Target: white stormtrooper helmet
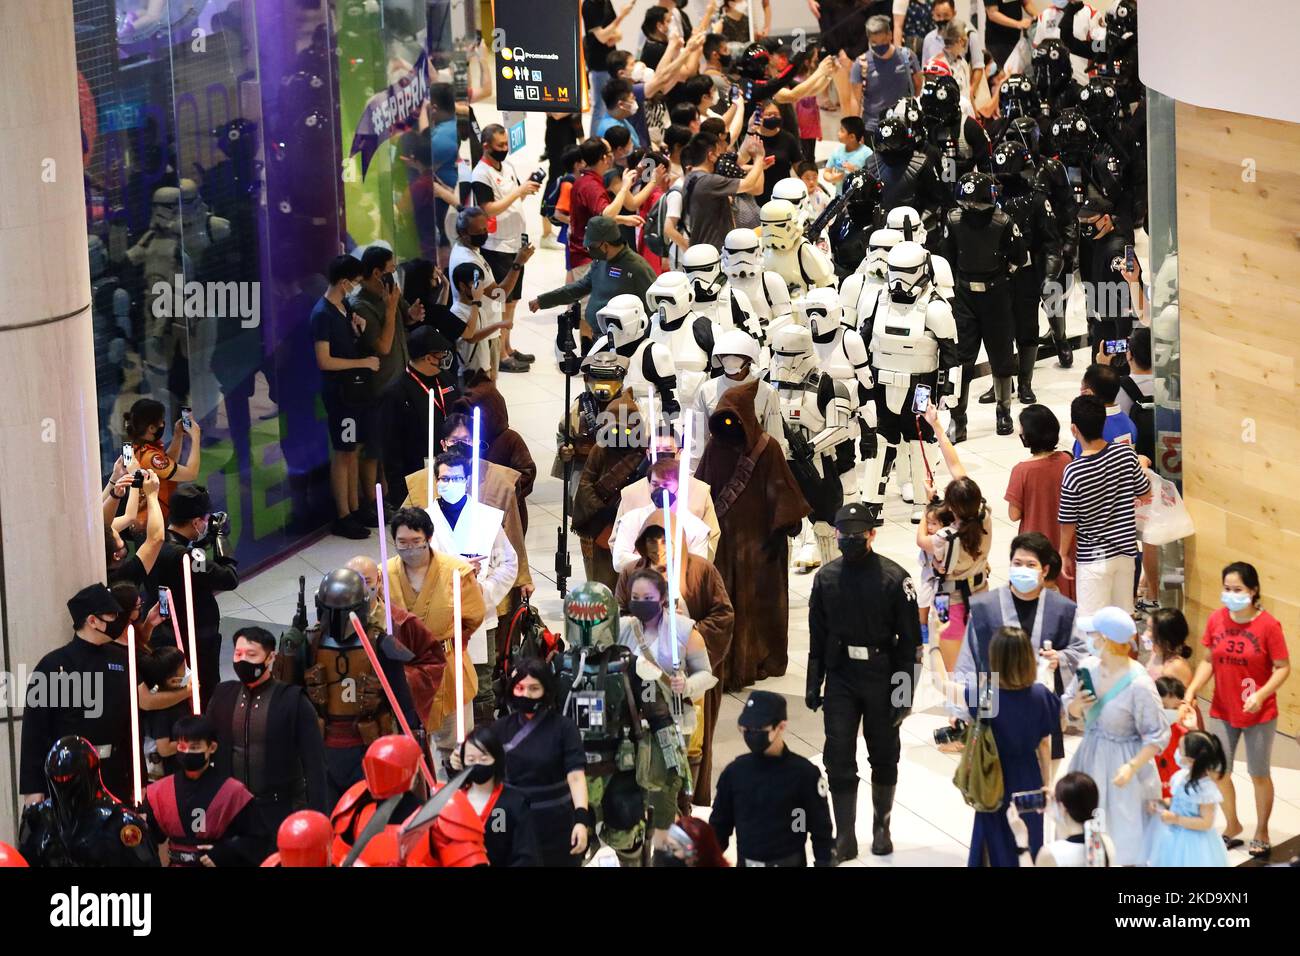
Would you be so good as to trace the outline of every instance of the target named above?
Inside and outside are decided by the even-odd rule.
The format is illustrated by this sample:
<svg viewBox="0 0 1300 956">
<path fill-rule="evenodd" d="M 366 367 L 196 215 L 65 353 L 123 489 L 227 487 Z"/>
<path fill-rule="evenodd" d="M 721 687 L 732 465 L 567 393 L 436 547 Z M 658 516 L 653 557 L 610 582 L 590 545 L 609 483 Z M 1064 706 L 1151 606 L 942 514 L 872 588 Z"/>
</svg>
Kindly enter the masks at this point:
<svg viewBox="0 0 1300 956">
<path fill-rule="evenodd" d="M 609 335 L 616 349 L 641 340 L 648 330 L 649 322 L 639 297 L 632 294 L 620 294 L 612 298 L 597 314 L 602 333 Z"/>
<path fill-rule="evenodd" d="M 773 199 L 762 206 L 760 213 L 763 247 L 768 250 L 785 251 L 795 249 L 803 235 L 796 207 L 787 200 Z"/>
<path fill-rule="evenodd" d="M 680 327 L 682 323 L 691 310 L 694 302 L 693 292 L 690 280 L 683 272 L 670 271 L 659 275 L 646 294 L 646 300 L 650 310 L 657 316 L 656 320 L 664 331 L 673 331 Z"/>
<path fill-rule="evenodd" d="M 720 363 L 727 374 L 736 374 L 743 369 L 747 361 L 751 366 L 757 362 L 759 354 L 759 347 L 757 341 L 747 333 L 739 329 L 730 329 L 718 336 L 714 343 L 712 354 Z"/>
<path fill-rule="evenodd" d="M 796 208 L 800 228 L 807 223 L 807 203 L 809 196 L 807 188 L 803 181 L 796 177 L 788 177 L 779 181 L 773 188 L 771 199 L 781 199 L 789 202 Z"/>
<path fill-rule="evenodd" d="M 180 188 L 168 186 L 155 190 L 152 197 L 152 214 L 149 226 L 152 230 L 170 234 L 179 233 L 181 222 L 181 206 L 182 194 Z"/>
<path fill-rule="evenodd" d="M 842 324 L 842 302 L 838 291 L 832 287 L 810 289 L 806 295 L 794 303 L 795 309 L 799 313 L 802 324 L 810 328 L 814 341 L 824 343 L 830 340 Z"/>
<path fill-rule="evenodd" d="M 922 224 L 921 216 L 914 208 L 907 206 L 898 206 L 889 211 L 886 224 L 889 229 L 897 230 L 905 240 L 917 242 L 924 245 L 927 237 L 927 232 Z"/>
<path fill-rule="evenodd" d="M 708 244 L 699 244 L 688 247 L 682 258 L 682 266 L 692 285 L 695 299 L 705 301 L 714 301 L 724 282 L 721 266 L 721 260 L 717 248 Z"/>
<path fill-rule="evenodd" d="M 928 252 L 918 242 L 904 241 L 896 245 L 888 254 L 888 274 L 890 295 L 893 300 L 900 302 L 915 302 L 930 280 L 931 269 Z"/>
<path fill-rule="evenodd" d="M 762 255 L 757 233 L 752 229 L 739 228 L 729 231 L 725 238 L 722 255 L 723 269 L 730 280 L 753 278 L 760 273 L 762 266 Z"/>
<path fill-rule="evenodd" d="M 782 327 L 773 337 L 771 346 L 772 356 L 769 375 L 773 383 L 783 383 L 791 385 L 801 385 L 807 380 L 808 376 L 816 367 L 816 359 L 813 349 L 812 333 L 808 327 L 792 324 Z"/>
<path fill-rule="evenodd" d="M 884 280 L 887 276 L 887 259 L 889 251 L 900 242 L 905 241 L 902 233 L 896 229 L 889 228 L 875 229 L 869 236 L 866 270 L 869 274 Z"/>
</svg>

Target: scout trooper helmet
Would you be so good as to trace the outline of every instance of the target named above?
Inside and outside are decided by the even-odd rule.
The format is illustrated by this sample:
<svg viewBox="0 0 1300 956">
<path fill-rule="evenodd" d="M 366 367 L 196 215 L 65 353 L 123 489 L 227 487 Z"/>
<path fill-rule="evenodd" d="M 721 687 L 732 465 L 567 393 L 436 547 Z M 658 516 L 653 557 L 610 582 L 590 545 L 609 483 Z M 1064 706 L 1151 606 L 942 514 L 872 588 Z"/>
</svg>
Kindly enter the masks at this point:
<svg viewBox="0 0 1300 956">
<path fill-rule="evenodd" d="M 832 287 L 814 288 L 795 303 L 795 307 L 801 318 L 801 323 L 809 328 L 815 342 L 824 343 L 829 342 L 842 324 L 842 302 L 838 291 Z"/>
<path fill-rule="evenodd" d="M 646 301 L 649 308 L 656 316 L 656 320 L 663 331 L 673 331 L 679 328 L 686 317 L 691 311 L 694 301 L 693 291 L 690 280 L 684 272 L 669 271 L 659 275 L 646 293 Z"/>
<path fill-rule="evenodd" d="M 649 322 L 639 297 L 633 294 L 620 294 L 612 298 L 597 314 L 597 319 L 604 334 L 608 334 L 615 347 L 620 348 L 642 339 L 648 330 Z"/>
</svg>

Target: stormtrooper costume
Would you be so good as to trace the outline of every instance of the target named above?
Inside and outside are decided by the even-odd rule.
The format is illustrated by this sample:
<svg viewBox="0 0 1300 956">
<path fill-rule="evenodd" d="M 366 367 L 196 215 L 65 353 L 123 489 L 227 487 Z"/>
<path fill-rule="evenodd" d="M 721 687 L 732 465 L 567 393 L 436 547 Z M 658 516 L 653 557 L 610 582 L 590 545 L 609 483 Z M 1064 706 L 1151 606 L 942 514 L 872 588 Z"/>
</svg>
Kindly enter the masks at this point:
<svg viewBox="0 0 1300 956">
<path fill-rule="evenodd" d="M 677 386 L 676 370 L 670 352 L 664 345 L 651 341 L 648 336 L 649 322 L 639 297 L 632 294 L 620 294 L 612 298 L 596 315 L 602 334 L 592 346 L 591 352 L 612 351 L 629 359 L 629 369 L 623 384 L 637 402 L 650 391 L 656 401 L 654 410 L 642 409 L 656 416 L 677 419 L 680 409 L 676 394 Z"/>
<path fill-rule="evenodd" d="M 834 288 L 813 289 L 796 304 L 796 309 L 811 332 L 814 351 L 820 372 L 845 385 L 856 426 L 856 435 L 859 439 L 859 458 L 867 458 L 875 446 L 875 409 L 869 398 L 875 385 L 865 341 L 857 331 L 843 327 L 840 295 Z M 851 485 L 853 500 L 857 500 L 858 486 L 855 461 L 855 469 Z"/>
<path fill-rule="evenodd" d="M 881 292 L 887 289 L 887 257 L 890 250 L 905 238 L 900 231 L 888 228 L 873 230 L 869 238 L 867 255 L 854 272 L 843 279 L 840 285 L 840 294 L 843 307 L 843 323 L 846 329 L 859 330 L 863 325 L 871 322 Z"/>
<path fill-rule="evenodd" d="M 791 298 L 795 299 L 812 289 L 829 286 L 835 282 L 834 265 L 830 258 L 804 236 L 796 207 L 785 199 L 773 199 L 762 206 L 760 212 L 764 267 L 778 273 L 785 282 Z"/>
<path fill-rule="evenodd" d="M 867 504 L 882 504 L 889 473 L 904 439 L 913 448 L 910 457 L 910 482 L 916 490 L 924 487 L 928 475 L 933 475 L 939 467 L 939 452 L 928 425 L 919 422 L 914 407 L 916 386 L 929 387 L 932 401 L 942 401 L 944 407 L 952 407 L 960 390 L 961 362 L 957 349 L 957 330 L 952 308 L 934 284 L 931 255 L 917 242 L 904 241 L 889 252 L 889 291 L 883 294 L 870 333 L 872 364 L 876 384 L 873 394 L 877 409 L 879 434 L 888 447 L 869 462 L 863 494 Z M 912 523 L 920 522 L 920 508 L 913 512 Z"/>
<path fill-rule="evenodd" d="M 708 319 L 694 312 L 694 300 L 691 282 L 682 272 L 665 272 L 659 276 L 647 291 L 646 301 L 655 318 L 649 334 L 651 343 L 664 347 L 671 357 L 677 376 L 677 396 L 681 407 L 691 408 L 700 385 L 709 377 L 714 334 Z"/>
<path fill-rule="evenodd" d="M 758 235 L 751 229 L 739 228 L 731 230 L 725 237 L 722 255 L 722 266 L 731 289 L 743 294 L 752 307 L 766 338 L 770 340 L 780 329 L 792 323 L 792 306 L 786 282 L 779 273 L 764 268 Z"/>
<path fill-rule="evenodd" d="M 858 500 L 854 435 L 854 411 L 847 383 L 819 371 L 811 330 L 801 325 L 789 325 L 775 334 L 772 340 L 772 365 L 767 378 L 778 396 L 789 445 L 787 458 L 812 510 L 811 520 L 815 547 L 805 526 L 794 550 L 794 563 L 800 571 L 810 570 L 839 556 L 832 519 L 840 506 Z M 828 485 L 837 478 L 838 487 Z"/>
<path fill-rule="evenodd" d="M 887 218 L 887 227 L 898 232 L 904 241 L 912 241 L 926 247 L 928 233 L 922 223 L 922 219 L 918 211 L 908 206 L 899 206 L 889 211 Z M 955 295 L 955 281 L 951 267 L 947 259 L 940 255 L 931 253 L 930 259 L 933 282 L 938 292 L 949 303 Z"/>
<path fill-rule="evenodd" d="M 702 436 L 710 434 L 708 423 L 724 392 L 757 378 L 758 342 L 741 329 L 730 329 L 720 335 L 714 345 L 713 357 L 723 374 L 709 379 L 698 389 L 693 407 L 694 417 L 692 427 L 693 435 Z M 754 401 L 755 416 L 759 424 L 782 448 L 783 454 L 787 454 L 787 445 L 780 406 L 773 388 L 766 382 L 760 380 Z M 692 474 L 707 441 L 693 441 L 691 468 Z"/>
<path fill-rule="evenodd" d="M 682 269 L 691 281 L 695 313 L 706 318 L 711 326 L 714 338 L 729 329 L 740 328 L 761 343 L 763 336 L 763 329 L 748 297 L 742 292 L 730 286 L 722 269 L 720 254 L 715 246 L 705 244 L 689 246 L 682 258 Z M 712 370 L 716 375 L 718 370 L 715 364 Z"/>
</svg>

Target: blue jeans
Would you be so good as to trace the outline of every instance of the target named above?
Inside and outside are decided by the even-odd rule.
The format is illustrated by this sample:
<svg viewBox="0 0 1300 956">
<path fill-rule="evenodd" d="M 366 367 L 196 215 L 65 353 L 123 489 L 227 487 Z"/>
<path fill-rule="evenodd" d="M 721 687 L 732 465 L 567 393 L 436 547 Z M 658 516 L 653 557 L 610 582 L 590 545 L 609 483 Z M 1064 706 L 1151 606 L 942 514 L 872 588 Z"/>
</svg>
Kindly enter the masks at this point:
<svg viewBox="0 0 1300 956">
<path fill-rule="evenodd" d="M 605 85 L 609 82 L 610 76 L 607 71 L 590 71 L 589 75 L 589 93 L 592 105 L 592 109 L 589 130 L 589 135 L 594 136 L 601 120 L 608 114 L 602 96 Z"/>
</svg>

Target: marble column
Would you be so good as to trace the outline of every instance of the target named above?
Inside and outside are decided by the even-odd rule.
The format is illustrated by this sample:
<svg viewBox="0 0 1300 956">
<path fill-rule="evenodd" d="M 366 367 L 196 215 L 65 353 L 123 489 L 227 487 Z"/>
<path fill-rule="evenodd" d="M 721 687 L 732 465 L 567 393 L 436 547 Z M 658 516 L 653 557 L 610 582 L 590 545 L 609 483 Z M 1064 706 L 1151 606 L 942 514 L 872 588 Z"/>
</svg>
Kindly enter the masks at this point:
<svg viewBox="0 0 1300 956">
<path fill-rule="evenodd" d="M 99 503 L 98 433 L 72 2 L 0 0 L 0 525 L 0 669 L 4 671 L 0 717 L 0 839 L 13 842 L 18 806 L 16 761 L 21 735 L 21 716 L 11 704 L 20 703 L 27 672 L 43 654 L 71 638 L 66 600 L 80 588 L 105 577 L 105 557 Z"/>
</svg>

